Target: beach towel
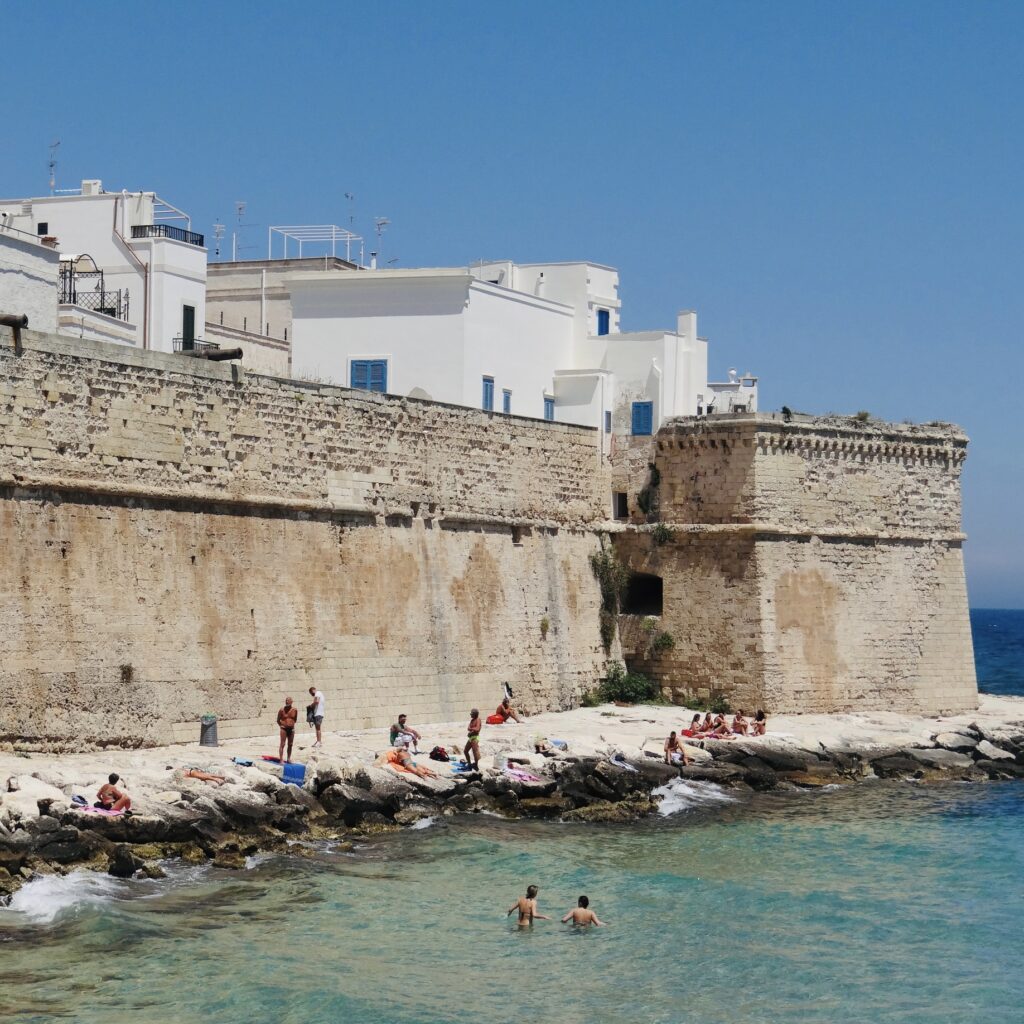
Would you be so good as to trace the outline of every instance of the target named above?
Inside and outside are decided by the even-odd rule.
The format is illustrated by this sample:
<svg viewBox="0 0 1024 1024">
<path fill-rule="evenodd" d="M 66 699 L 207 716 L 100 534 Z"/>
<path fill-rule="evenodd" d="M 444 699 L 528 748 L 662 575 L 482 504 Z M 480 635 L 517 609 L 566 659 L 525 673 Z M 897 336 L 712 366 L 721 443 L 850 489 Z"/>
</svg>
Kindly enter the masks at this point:
<svg viewBox="0 0 1024 1024">
<path fill-rule="evenodd" d="M 623 758 L 622 754 L 616 754 L 609 759 L 610 763 L 625 770 L 633 772 L 638 772 L 637 768 L 625 762 Z"/>
<path fill-rule="evenodd" d="M 515 780 L 523 782 L 541 782 L 540 778 L 522 769 L 511 767 L 505 767 L 504 773 Z"/>
<path fill-rule="evenodd" d="M 253 761 L 249 759 L 238 757 L 237 756 L 232 758 L 232 762 L 237 765 L 242 766 L 253 766 Z"/>
<path fill-rule="evenodd" d="M 124 808 L 117 810 L 99 808 L 88 806 L 73 805 L 73 808 L 84 813 L 110 817 L 122 816 L 125 812 Z"/>
</svg>

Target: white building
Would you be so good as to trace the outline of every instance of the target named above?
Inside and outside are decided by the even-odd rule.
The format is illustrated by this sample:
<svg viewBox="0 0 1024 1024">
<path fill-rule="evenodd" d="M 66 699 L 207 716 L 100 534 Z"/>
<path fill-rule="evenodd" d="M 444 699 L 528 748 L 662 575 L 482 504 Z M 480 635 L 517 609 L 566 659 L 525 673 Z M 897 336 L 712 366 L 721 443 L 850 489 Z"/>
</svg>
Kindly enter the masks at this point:
<svg viewBox="0 0 1024 1024">
<path fill-rule="evenodd" d="M 57 332 L 57 311 L 59 255 L 54 248 L 41 242 L 37 236 L 6 225 L 0 218 L 0 313 L 27 314 L 30 329 L 53 333 Z"/>
<path fill-rule="evenodd" d="M 707 382 L 707 341 L 697 335 L 696 313 L 680 313 L 675 331 L 619 332 L 618 271 L 595 263 L 519 264 L 498 260 L 457 268 L 296 273 L 290 276 L 292 373 L 297 376 L 520 415 L 592 425 L 609 434 L 640 435 L 655 433 L 667 417 L 707 414 L 713 393 Z M 750 397 L 756 409 L 756 379 Z"/>
<path fill-rule="evenodd" d="M 64 333 L 162 351 L 191 346 L 205 321 L 206 256 L 203 235 L 192 232 L 189 216 L 151 192 L 105 192 L 99 180 L 85 180 L 77 191 L 42 197 L 0 201 L 0 226 L 44 240 L 60 253 L 58 329 Z M 0 307 L 6 303 L 0 292 Z"/>
</svg>

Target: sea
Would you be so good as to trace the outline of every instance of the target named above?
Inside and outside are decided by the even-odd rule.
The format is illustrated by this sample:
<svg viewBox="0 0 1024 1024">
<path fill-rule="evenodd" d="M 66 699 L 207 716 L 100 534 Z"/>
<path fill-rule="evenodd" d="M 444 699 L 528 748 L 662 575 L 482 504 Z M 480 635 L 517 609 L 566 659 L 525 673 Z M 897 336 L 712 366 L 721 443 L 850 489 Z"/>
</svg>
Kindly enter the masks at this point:
<svg viewBox="0 0 1024 1024">
<path fill-rule="evenodd" d="M 708 1024 L 938 1024 L 1024 1021 L 1024 783 L 921 785 L 891 782 L 739 797 L 717 786 L 678 780 L 665 792 L 659 817 L 625 825 L 512 822 L 486 816 L 446 819 L 348 846 L 326 843 L 294 846 L 290 855 L 251 858 L 246 872 L 169 865 L 165 881 L 123 881 L 83 872 L 32 881 L 0 913 L 0 1020 L 7 1022 L 315 1024 L 510 1024 L 541 1020 L 585 1024 L 632 1022 Z M 979 684 L 987 692 L 1024 695 L 1024 611 L 972 611 Z M 539 912 L 552 918 L 520 930 L 505 913 L 529 883 L 540 886 Z M 606 928 L 579 930 L 558 921 L 585 893 Z"/>
</svg>

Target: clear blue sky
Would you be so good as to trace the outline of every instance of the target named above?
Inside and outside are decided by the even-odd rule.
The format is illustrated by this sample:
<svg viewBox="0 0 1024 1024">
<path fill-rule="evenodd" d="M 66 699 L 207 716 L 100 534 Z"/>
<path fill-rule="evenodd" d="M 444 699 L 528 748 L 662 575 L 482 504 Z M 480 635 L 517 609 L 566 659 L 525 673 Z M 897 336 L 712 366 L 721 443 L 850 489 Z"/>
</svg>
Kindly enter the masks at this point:
<svg viewBox="0 0 1024 1024">
<path fill-rule="evenodd" d="M 0 71 L 4 100 L 1 195 L 46 194 L 48 143 L 60 137 L 58 187 L 98 176 L 110 187 L 154 189 L 192 214 L 196 231 L 232 218 L 235 200 L 247 201 L 249 256 L 264 254 L 267 224 L 347 222 L 346 191 L 355 194 L 356 230 L 369 234 L 374 216 L 391 218 L 382 251 L 401 266 L 462 264 L 483 256 L 535 260 L 589 259 L 619 267 L 626 330 L 671 325 L 679 308 L 697 308 L 716 377 L 731 364 L 762 376 L 762 405 L 821 412 L 867 410 L 890 419 L 959 421 L 973 438 L 964 488 L 969 587 L 974 605 L 1024 606 L 1021 425 L 1022 217 L 1024 4 L 975 2 L 526 2 L 57 4 L 0 2 L 8 31 Z"/>
</svg>

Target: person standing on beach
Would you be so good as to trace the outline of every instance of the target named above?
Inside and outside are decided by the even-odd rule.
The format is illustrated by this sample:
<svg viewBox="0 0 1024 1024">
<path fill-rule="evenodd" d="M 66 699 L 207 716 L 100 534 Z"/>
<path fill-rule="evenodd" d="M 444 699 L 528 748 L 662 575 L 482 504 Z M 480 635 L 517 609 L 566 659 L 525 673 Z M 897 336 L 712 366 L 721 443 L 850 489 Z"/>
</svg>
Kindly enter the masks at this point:
<svg viewBox="0 0 1024 1024">
<path fill-rule="evenodd" d="M 527 888 L 525 897 L 520 897 L 507 912 L 507 917 L 518 910 L 518 924 L 520 928 L 531 926 L 534 920 L 551 920 L 547 916 L 540 914 L 537 907 L 537 897 L 539 890 L 536 885 L 531 885 Z"/>
<path fill-rule="evenodd" d="M 571 920 L 573 925 L 582 927 L 592 925 L 596 927 L 601 927 L 605 924 L 599 920 L 595 912 L 589 908 L 589 898 L 585 895 L 581 895 L 578 899 L 578 906 L 569 912 L 561 919 L 562 923 L 567 923 Z"/>
<path fill-rule="evenodd" d="M 277 712 L 277 721 L 280 731 L 280 739 L 278 760 L 283 764 L 291 760 L 294 738 L 294 733 L 298 717 L 298 710 L 294 707 L 291 696 L 286 696 L 284 706 Z M 287 744 L 287 759 L 285 755 L 285 748 Z"/>
<path fill-rule="evenodd" d="M 324 719 L 325 707 L 325 702 L 324 697 L 321 691 L 314 687 L 310 687 L 309 692 L 313 699 L 310 709 L 312 713 L 312 722 L 315 728 L 316 734 L 316 740 L 313 745 L 313 748 L 322 747 L 322 724 Z"/>
<path fill-rule="evenodd" d="M 482 727 L 479 710 L 475 708 L 471 712 L 471 718 L 468 726 L 467 737 L 467 742 L 464 749 L 464 757 L 471 768 L 478 770 L 480 758 L 479 738 Z M 473 760 L 470 759 L 472 753 Z"/>
</svg>

